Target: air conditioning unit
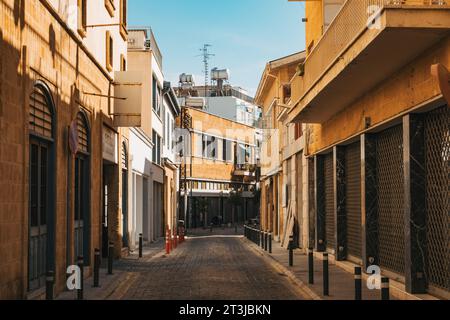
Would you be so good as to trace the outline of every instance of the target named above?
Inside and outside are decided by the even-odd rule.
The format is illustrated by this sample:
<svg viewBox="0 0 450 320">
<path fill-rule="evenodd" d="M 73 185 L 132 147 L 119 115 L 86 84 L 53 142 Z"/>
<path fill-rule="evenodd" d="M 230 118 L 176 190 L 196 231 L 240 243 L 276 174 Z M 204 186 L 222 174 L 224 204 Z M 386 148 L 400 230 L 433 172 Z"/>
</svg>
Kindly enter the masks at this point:
<svg viewBox="0 0 450 320">
<path fill-rule="evenodd" d="M 144 46 L 146 50 L 147 48 L 147 50 L 151 49 L 151 40 L 145 40 Z"/>
</svg>

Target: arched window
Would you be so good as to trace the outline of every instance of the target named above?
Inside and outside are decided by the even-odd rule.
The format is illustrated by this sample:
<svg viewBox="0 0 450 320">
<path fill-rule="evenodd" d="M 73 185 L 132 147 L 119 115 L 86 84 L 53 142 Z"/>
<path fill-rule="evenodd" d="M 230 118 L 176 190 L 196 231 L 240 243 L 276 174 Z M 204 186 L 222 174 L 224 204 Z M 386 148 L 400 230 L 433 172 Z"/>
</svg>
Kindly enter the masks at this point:
<svg viewBox="0 0 450 320">
<path fill-rule="evenodd" d="M 74 240 L 75 262 L 80 257 L 84 257 L 84 265 L 90 265 L 90 132 L 88 119 L 86 113 L 82 111 L 77 114 L 78 134 L 78 152 L 75 159 L 75 181 L 74 189 L 75 193 L 74 232 Z"/>
<path fill-rule="evenodd" d="M 35 85 L 29 97 L 29 130 L 30 134 L 29 147 L 29 206 L 28 277 L 28 290 L 33 291 L 45 286 L 45 275 L 48 270 L 54 270 L 54 238 L 55 232 L 54 227 L 55 197 L 55 182 L 53 170 L 55 166 L 54 144 L 53 144 L 55 129 L 55 108 L 49 88 L 44 83 L 39 81 Z"/>
<path fill-rule="evenodd" d="M 29 113 L 29 125 L 30 133 L 44 138 L 51 139 L 53 138 L 53 105 L 51 97 L 49 92 L 47 88 L 43 84 L 39 84 L 35 86 L 33 91 L 30 96 Z"/>
</svg>

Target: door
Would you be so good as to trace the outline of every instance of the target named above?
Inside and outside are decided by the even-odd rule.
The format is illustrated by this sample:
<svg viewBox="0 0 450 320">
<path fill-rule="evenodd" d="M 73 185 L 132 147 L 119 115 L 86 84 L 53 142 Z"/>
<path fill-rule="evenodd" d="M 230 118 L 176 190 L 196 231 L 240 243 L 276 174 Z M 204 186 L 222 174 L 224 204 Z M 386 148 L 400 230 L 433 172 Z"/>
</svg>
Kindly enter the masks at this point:
<svg viewBox="0 0 450 320">
<path fill-rule="evenodd" d="M 49 247 L 48 237 L 49 205 L 48 180 L 49 182 L 49 146 L 45 143 L 32 141 L 30 145 L 30 168 L 29 213 L 29 291 L 35 290 L 44 286 L 47 267 Z"/>
<path fill-rule="evenodd" d="M 108 255 L 108 246 L 109 242 L 108 231 L 108 202 L 109 192 L 107 176 L 106 172 L 108 167 L 104 166 L 103 169 L 103 204 L 102 225 L 102 257 L 107 259 Z"/>
<path fill-rule="evenodd" d="M 325 190 L 325 211 L 326 215 L 325 217 L 326 239 L 326 244 L 328 252 L 333 252 L 335 245 L 335 230 L 334 207 L 334 186 L 333 163 L 333 152 L 325 156 L 324 174 Z"/>
<path fill-rule="evenodd" d="M 128 234 L 128 171 L 123 169 L 122 174 L 122 226 L 123 224 L 122 233 L 122 243 L 124 248 L 125 248 L 129 247 Z"/>
<path fill-rule="evenodd" d="M 86 178 L 85 174 L 86 166 L 86 160 L 82 156 L 78 156 L 75 160 L 75 202 L 74 225 L 74 261 L 77 261 L 78 257 L 83 257 L 86 262 L 88 257 L 84 255 L 88 255 L 88 252 L 85 252 L 85 246 L 86 241 L 85 230 L 85 215 L 88 209 L 87 206 L 87 201 Z"/>
</svg>

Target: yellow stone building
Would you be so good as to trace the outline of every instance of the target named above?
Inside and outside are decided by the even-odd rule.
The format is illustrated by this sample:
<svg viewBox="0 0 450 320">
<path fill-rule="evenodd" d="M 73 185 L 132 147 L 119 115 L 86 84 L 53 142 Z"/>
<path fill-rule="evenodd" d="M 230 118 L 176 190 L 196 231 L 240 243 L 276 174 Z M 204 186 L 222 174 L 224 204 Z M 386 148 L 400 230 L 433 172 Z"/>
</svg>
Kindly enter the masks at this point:
<svg viewBox="0 0 450 320">
<path fill-rule="evenodd" d="M 22 1 L 0 0 L 0 257 L 0 299 L 26 299 L 41 298 L 45 290 L 46 272 L 54 271 L 56 294 L 66 289 L 66 267 L 77 263 L 78 257 L 82 257 L 86 276 L 91 275 L 96 247 L 106 256 L 109 240 L 115 243 L 114 257 L 120 257 L 124 238 L 128 235 L 123 233 L 121 173 L 129 167 L 126 160 L 127 131 L 114 125 L 115 101 L 110 99 L 115 93 L 114 75 L 126 69 L 126 1 L 113 0 L 115 14 L 110 12 L 104 2 L 90 2 L 80 1 L 72 8 L 68 1 L 53 1 L 38 0 Z M 115 23 L 115 31 L 106 29 L 94 31 L 87 26 L 88 16 L 90 23 L 104 22 Z M 102 39 L 98 50 L 90 50 L 91 41 Z"/>
<path fill-rule="evenodd" d="M 261 158 L 261 229 L 272 232 L 276 240 L 280 241 L 286 238 L 293 232 L 295 244 L 299 247 L 303 247 L 305 242 L 304 223 L 304 216 L 303 185 L 303 156 L 304 138 L 301 124 L 291 124 L 286 121 L 288 107 L 291 102 L 291 81 L 296 74 L 298 67 L 305 60 L 305 52 L 300 52 L 267 63 L 260 82 L 255 99 L 255 103 L 261 106 L 263 111 L 263 120 L 264 140 L 262 145 Z"/>
<path fill-rule="evenodd" d="M 311 168 L 309 178 L 309 211 L 312 217 L 310 244 L 318 252 L 329 251 L 337 261 L 346 260 L 366 268 L 372 265 L 380 266 L 382 271 L 408 293 L 430 293 L 448 299 L 450 290 L 450 229 L 448 225 L 449 202 L 450 122 L 448 71 L 450 67 L 450 7 L 447 1 L 389 1 L 349 0 L 342 4 L 324 0 L 306 2 L 306 59 L 292 83 L 292 99 L 287 121 L 307 124 L 305 153 Z"/>
<path fill-rule="evenodd" d="M 182 142 L 179 149 L 181 167 L 180 182 L 180 219 L 184 220 L 188 228 L 204 227 L 214 225 L 232 225 L 246 221 L 256 217 L 257 213 L 257 203 L 255 202 L 257 165 L 256 160 L 256 129 L 209 113 L 203 110 L 190 107 L 183 107 L 181 115 L 177 119 L 177 125 L 184 130 L 177 141 Z"/>
</svg>

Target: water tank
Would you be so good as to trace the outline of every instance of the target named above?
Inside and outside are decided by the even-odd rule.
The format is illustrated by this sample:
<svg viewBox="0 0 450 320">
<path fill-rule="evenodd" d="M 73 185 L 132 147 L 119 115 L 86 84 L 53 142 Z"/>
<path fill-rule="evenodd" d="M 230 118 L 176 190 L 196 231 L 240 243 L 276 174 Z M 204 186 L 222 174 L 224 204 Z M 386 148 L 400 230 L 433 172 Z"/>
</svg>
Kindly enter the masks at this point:
<svg viewBox="0 0 450 320">
<path fill-rule="evenodd" d="M 230 76 L 230 72 L 229 69 L 221 69 L 215 68 L 211 70 L 211 78 L 213 81 L 222 80 L 229 80 Z"/>
<path fill-rule="evenodd" d="M 184 74 L 181 74 L 179 78 L 181 84 L 182 83 L 192 83 L 194 82 L 193 75 L 189 74 L 188 74 L 182 73 Z"/>
</svg>

